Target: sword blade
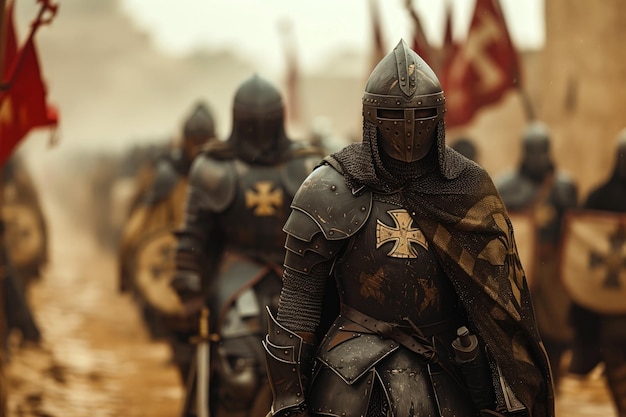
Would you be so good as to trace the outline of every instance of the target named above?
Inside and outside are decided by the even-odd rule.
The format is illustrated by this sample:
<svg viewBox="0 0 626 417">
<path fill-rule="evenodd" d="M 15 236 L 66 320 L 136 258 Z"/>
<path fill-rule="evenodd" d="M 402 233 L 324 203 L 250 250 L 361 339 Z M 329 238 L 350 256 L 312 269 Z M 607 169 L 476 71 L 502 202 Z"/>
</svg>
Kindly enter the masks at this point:
<svg viewBox="0 0 626 417">
<path fill-rule="evenodd" d="M 197 349 L 197 384 L 196 388 L 197 408 L 198 417 L 209 417 L 210 414 L 209 409 L 209 379 L 210 347 L 208 341 L 205 341 L 198 344 Z"/>
</svg>

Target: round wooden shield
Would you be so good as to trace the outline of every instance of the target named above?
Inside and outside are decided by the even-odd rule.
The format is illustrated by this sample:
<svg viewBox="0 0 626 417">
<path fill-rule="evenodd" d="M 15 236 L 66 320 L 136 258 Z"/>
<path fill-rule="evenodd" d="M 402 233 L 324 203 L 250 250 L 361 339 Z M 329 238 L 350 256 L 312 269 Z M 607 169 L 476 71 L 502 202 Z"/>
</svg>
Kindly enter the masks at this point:
<svg viewBox="0 0 626 417">
<path fill-rule="evenodd" d="M 170 284 L 175 268 L 175 250 L 176 240 L 171 229 L 163 229 L 144 238 L 137 250 L 135 276 L 136 285 L 140 293 L 148 304 L 157 310 L 167 314 L 175 314 L 182 311 L 182 304 L 176 292 L 171 288 Z"/>
<path fill-rule="evenodd" d="M 2 213 L 5 223 L 5 241 L 7 246 L 9 257 L 13 265 L 17 268 L 21 268 L 31 266 L 42 261 L 45 257 L 45 248 L 44 233 L 38 212 L 31 207 L 23 204 L 7 204 L 2 209 Z"/>
<path fill-rule="evenodd" d="M 562 282 L 566 290 L 572 299 L 579 304 L 595 312 L 606 314 L 626 314 L 626 214 L 617 214 L 606 212 L 578 211 L 567 215 L 565 219 L 564 240 L 561 259 Z"/>
</svg>

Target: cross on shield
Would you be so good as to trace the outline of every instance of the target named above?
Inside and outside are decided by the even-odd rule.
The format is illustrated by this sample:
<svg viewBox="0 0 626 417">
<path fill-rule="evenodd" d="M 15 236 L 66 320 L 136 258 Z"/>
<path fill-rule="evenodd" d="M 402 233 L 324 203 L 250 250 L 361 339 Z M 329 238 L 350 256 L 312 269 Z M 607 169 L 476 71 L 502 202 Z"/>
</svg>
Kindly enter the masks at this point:
<svg viewBox="0 0 626 417">
<path fill-rule="evenodd" d="M 615 232 L 608 236 L 609 240 L 609 251 L 607 254 L 591 251 L 589 260 L 591 269 L 600 267 L 604 267 L 606 273 L 606 277 L 602 283 L 605 288 L 612 288 L 619 289 L 622 284 L 620 281 L 619 276 L 622 270 L 626 270 L 626 256 L 622 255 L 623 249 L 626 245 L 626 225 L 619 225 Z"/>
<path fill-rule="evenodd" d="M 562 279 L 565 288 L 574 301 L 598 313 L 613 314 L 621 314 L 626 313 L 626 258 L 626 214 L 594 211 L 577 211 L 566 215 L 564 226 L 564 236 L 563 251 L 561 259 L 562 265 Z"/>
<path fill-rule="evenodd" d="M 260 181 L 255 184 L 253 188 L 245 191 L 245 203 L 247 208 L 254 208 L 254 215 L 259 216 L 271 216 L 276 214 L 277 209 L 281 207 L 283 203 L 283 191 L 279 188 L 274 188 L 274 184 L 270 181 Z"/>
</svg>

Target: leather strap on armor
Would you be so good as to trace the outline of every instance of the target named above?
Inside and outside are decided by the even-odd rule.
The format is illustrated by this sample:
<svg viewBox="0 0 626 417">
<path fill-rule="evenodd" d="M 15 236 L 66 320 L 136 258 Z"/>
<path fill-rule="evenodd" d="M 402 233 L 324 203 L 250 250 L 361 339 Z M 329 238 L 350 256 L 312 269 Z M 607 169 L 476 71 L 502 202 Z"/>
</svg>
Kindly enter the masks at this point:
<svg viewBox="0 0 626 417">
<path fill-rule="evenodd" d="M 420 329 L 421 334 L 411 335 L 402 330 L 397 323 L 391 323 L 375 319 L 367 315 L 344 304 L 341 305 L 341 315 L 349 319 L 362 326 L 366 329 L 387 339 L 392 339 L 413 352 L 423 356 L 427 362 L 437 362 L 436 352 L 432 344 Z"/>
<path fill-rule="evenodd" d="M 292 411 L 300 411 L 306 408 L 305 395 L 312 366 L 311 367 L 315 346 L 306 342 L 302 336 L 287 329 L 278 323 L 273 316 L 268 307 L 266 306 L 269 318 L 268 332 L 263 343 L 266 353 L 266 363 L 269 383 L 273 393 L 273 400 L 271 410 L 271 414 L 275 416 L 280 413 Z"/>
<path fill-rule="evenodd" d="M 460 387 L 466 387 L 457 372 L 439 360 L 436 349 L 431 341 L 431 337 L 453 326 L 453 321 L 444 321 L 428 326 L 417 327 L 414 323 L 405 317 L 410 326 L 412 333 L 406 333 L 400 325 L 375 319 L 342 303 L 341 308 L 341 315 L 349 319 L 362 326 L 368 330 L 379 335 L 384 338 L 393 340 L 411 351 L 424 357 L 426 363 L 436 364 L 452 378 Z"/>
</svg>

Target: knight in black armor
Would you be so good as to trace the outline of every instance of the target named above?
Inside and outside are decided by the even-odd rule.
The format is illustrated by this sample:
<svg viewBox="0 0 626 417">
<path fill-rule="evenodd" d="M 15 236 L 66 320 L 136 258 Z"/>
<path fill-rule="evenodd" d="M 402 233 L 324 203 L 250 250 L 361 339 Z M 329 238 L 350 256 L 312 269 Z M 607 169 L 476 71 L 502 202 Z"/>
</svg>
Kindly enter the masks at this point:
<svg viewBox="0 0 626 417">
<path fill-rule="evenodd" d="M 289 205 L 299 186 L 323 156 L 319 150 L 299 144 L 286 136 L 284 117 L 285 110 L 281 94 L 274 86 L 257 74 L 241 84 L 234 97 L 232 131 L 227 141 L 214 143 L 199 155 L 192 167 L 184 223 L 177 234 L 176 273 L 172 284 L 183 300 L 191 300 L 201 294 L 210 312 L 209 326 L 211 335 L 209 410 L 212 416 L 265 417 L 270 406 L 271 394 L 266 375 L 261 341 L 267 327 L 265 306 L 276 308 L 281 282 L 285 235 L 282 228 L 289 213 Z M 187 393 L 189 408 L 187 414 L 193 413 L 193 382 L 191 377 Z"/>
<path fill-rule="evenodd" d="M 509 212 L 525 213 L 531 217 L 536 234 L 537 246 L 535 253 L 534 265 L 524 265 L 532 276 L 530 286 L 539 330 L 551 363 L 555 385 L 558 385 L 558 380 L 562 355 L 571 345 L 573 334 L 567 318 L 571 301 L 561 284 L 558 262 L 562 230 L 562 223 L 565 213 L 578 206 L 578 189 L 572 178 L 565 172 L 557 169 L 551 154 L 551 144 L 550 133 L 544 122 L 532 121 L 525 129 L 522 139 L 522 154 L 519 168 L 513 172 L 504 174 L 495 180 L 496 186 Z"/>
<path fill-rule="evenodd" d="M 182 223 L 184 210 L 184 200 L 188 186 L 188 176 L 191 164 L 202 146 L 217 140 L 215 132 L 215 122 L 209 106 L 203 101 L 198 101 L 193 107 L 182 123 L 181 134 L 177 144 L 155 156 L 147 171 L 140 171 L 134 195 L 131 200 L 128 216 L 124 227 L 119 249 L 119 288 L 121 292 L 132 294 L 151 336 L 156 339 L 166 339 L 171 343 L 173 359 L 181 371 L 181 377 L 185 378 L 190 352 L 187 341 L 183 343 L 172 333 L 195 325 L 184 320 L 171 320 L 173 310 L 181 308 L 176 295 L 169 285 L 173 272 L 175 240 L 173 234 L 176 228 Z"/>
<path fill-rule="evenodd" d="M 384 57 L 369 77 L 363 98 L 363 142 L 351 144 L 326 158 L 303 183 L 292 203 L 292 212 L 283 229 L 287 232 L 283 282 L 277 314 L 270 314 L 270 326 L 264 342 L 268 372 L 273 393 L 272 414 L 277 417 L 319 415 L 342 417 L 477 416 L 496 415 L 554 416 L 550 370 L 536 327 L 525 277 L 519 261 L 509 219 L 491 179 L 482 168 L 445 145 L 445 97 L 437 77 L 425 61 L 401 40 L 391 53 Z"/>
<path fill-rule="evenodd" d="M 569 371 L 575 374 L 584 375 L 588 373 L 600 362 L 604 362 L 608 385 L 619 417 L 626 417 L 626 314 L 607 314 L 592 310 L 575 301 L 572 304 L 570 319 L 574 329 L 573 355 Z M 583 209 L 626 214 L 626 128 L 618 136 L 617 140 L 615 165 L 609 178 L 601 184 L 592 189 L 583 205 Z M 621 287 L 615 288 L 623 292 L 623 287 L 626 283 L 623 279 L 626 268 L 626 258 L 617 258 L 614 263 L 621 277 Z M 624 244 L 622 239 L 622 249 Z"/>
</svg>

